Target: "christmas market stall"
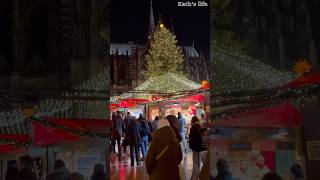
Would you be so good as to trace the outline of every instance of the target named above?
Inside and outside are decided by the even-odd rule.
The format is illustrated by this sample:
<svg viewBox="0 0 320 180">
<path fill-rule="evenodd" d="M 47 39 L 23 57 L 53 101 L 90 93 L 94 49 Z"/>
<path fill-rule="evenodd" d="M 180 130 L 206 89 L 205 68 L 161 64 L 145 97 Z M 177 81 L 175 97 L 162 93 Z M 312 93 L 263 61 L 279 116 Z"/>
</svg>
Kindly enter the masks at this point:
<svg viewBox="0 0 320 180">
<path fill-rule="evenodd" d="M 55 160 L 60 159 L 64 160 L 69 170 L 72 171 L 81 173 L 87 180 L 93 172 L 93 168 L 96 163 L 106 164 L 106 158 L 108 141 L 107 137 L 106 130 L 111 124 L 110 120 L 100 119 L 76 119 L 54 118 L 47 118 L 41 119 L 33 118 L 32 124 L 33 128 L 34 144 L 41 147 L 46 148 L 47 152 L 47 173 L 52 171 Z"/>
<path fill-rule="evenodd" d="M 209 96 L 207 92 L 209 88 L 207 81 L 203 81 L 202 84 L 198 84 L 186 78 L 178 76 L 174 74 L 169 73 L 164 75 L 158 76 L 154 78 L 149 79 L 133 90 L 120 96 L 113 97 L 112 106 L 110 107 L 113 111 L 120 110 L 124 110 L 120 108 L 127 108 L 123 111 L 130 111 L 132 115 L 137 116 L 141 113 L 146 115 L 147 118 L 154 120 L 155 116 L 160 116 L 164 117 L 168 115 L 173 115 L 177 116 L 178 112 L 180 112 L 184 115 L 190 120 L 192 116 L 196 115 L 200 117 L 201 113 L 202 114 L 210 113 L 205 110 L 209 110 Z"/>
<path fill-rule="evenodd" d="M 215 163 L 218 158 L 225 158 L 229 163 L 233 174 L 239 178 L 247 178 L 260 179 L 268 171 L 274 171 L 284 177 L 289 173 L 290 167 L 293 164 L 297 162 L 302 162 L 302 159 L 300 150 L 301 145 L 299 141 L 297 141 L 299 134 L 297 133 L 301 123 L 301 116 L 299 110 L 294 107 L 290 102 L 286 101 L 282 103 L 254 111 L 240 113 L 236 115 L 220 118 L 213 121 L 216 133 L 211 138 L 211 144 L 213 151 L 212 167 L 215 167 Z M 212 168 L 212 174 L 217 174 L 213 171 L 217 168 Z"/>
<path fill-rule="evenodd" d="M 73 90 L 59 94 L 45 96 L 37 105 L 31 108 L 28 106 L 27 111 L 23 108 L 0 113 L 0 167 L 1 174 L 0 179 L 4 179 L 5 173 L 8 167 L 16 167 L 19 156 L 28 155 L 32 157 L 34 166 L 33 170 L 39 179 L 46 174 L 53 172 L 53 165 L 56 159 L 61 159 L 65 161 L 70 171 L 76 171 L 84 175 L 87 179 L 92 172 L 92 168 L 96 162 L 104 164 L 108 176 L 110 172 L 109 163 L 109 150 L 110 124 L 108 103 L 105 103 L 109 93 L 108 81 L 109 71 L 106 69 L 94 76 L 90 79 L 81 83 Z"/>
</svg>

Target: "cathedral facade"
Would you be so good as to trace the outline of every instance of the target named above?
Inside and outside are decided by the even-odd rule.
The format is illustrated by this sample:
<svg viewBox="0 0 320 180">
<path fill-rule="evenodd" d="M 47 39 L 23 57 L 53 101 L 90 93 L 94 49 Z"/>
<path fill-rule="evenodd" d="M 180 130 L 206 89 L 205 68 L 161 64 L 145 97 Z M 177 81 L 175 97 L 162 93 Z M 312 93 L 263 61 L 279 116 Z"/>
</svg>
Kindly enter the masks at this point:
<svg viewBox="0 0 320 180">
<path fill-rule="evenodd" d="M 284 0 L 280 1 L 272 0 L 241 0 L 237 1 L 233 1 L 233 5 L 235 17 L 234 21 L 237 32 L 240 37 L 248 42 L 249 46 L 249 54 L 263 60 L 267 63 L 272 65 L 280 69 L 291 69 L 294 62 L 299 59 L 304 58 L 311 62 L 315 68 L 319 68 L 320 58 L 319 54 L 320 52 L 320 26 L 318 22 L 320 15 L 319 11 L 320 3 L 318 0 Z"/>
<path fill-rule="evenodd" d="M 145 56 L 148 54 L 149 48 L 148 40 L 146 44 L 141 44 L 133 42 L 123 43 L 111 42 L 110 47 L 111 64 L 110 65 L 110 78 L 111 82 L 110 87 L 111 96 L 118 95 L 131 90 L 138 86 L 145 81 L 143 73 L 146 69 L 146 63 Z M 195 47 L 194 43 L 187 45 L 183 45 L 179 47 L 183 50 L 184 59 L 184 63 L 182 64 L 184 72 L 186 73 L 189 79 L 200 84 L 202 80 L 209 80 L 209 59 L 207 59 Z M 150 37 L 150 35 L 155 29 L 155 23 L 153 14 L 152 3 L 151 5 L 150 11 L 149 26 L 149 37 L 147 33 L 145 38 Z"/>
<path fill-rule="evenodd" d="M 0 51 L 0 85 L 4 88 L 25 88 L 64 89 L 66 90 L 74 87 L 108 67 L 109 61 L 109 41 L 110 17 L 109 12 L 110 0 L 53 0 L 45 1 L 33 0 L 29 1 L 13 0 L 11 1 L 2 1 L 0 5 L 0 16 L 2 23 L 5 22 L 1 27 L 6 33 L 1 34 L 2 43 Z M 30 96 L 37 96 L 37 92 L 32 92 Z"/>
</svg>

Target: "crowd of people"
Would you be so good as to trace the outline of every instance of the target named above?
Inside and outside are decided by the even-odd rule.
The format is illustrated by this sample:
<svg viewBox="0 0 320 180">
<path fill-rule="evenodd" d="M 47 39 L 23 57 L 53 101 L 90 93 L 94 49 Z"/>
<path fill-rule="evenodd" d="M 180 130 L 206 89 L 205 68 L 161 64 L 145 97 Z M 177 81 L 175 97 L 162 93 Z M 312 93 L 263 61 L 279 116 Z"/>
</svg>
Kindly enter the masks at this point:
<svg viewBox="0 0 320 180">
<path fill-rule="evenodd" d="M 281 176 L 276 173 L 271 171 L 264 167 L 262 167 L 262 171 L 265 173 L 260 176 L 262 177 L 250 176 L 250 173 L 257 173 L 259 172 L 258 168 L 253 171 L 248 171 L 248 169 L 244 169 L 242 173 L 246 175 L 241 177 L 237 176 L 238 175 L 235 176 L 230 172 L 229 167 L 227 161 L 223 159 L 219 159 L 216 164 L 217 172 L 218 172 L 216 177 L 210 177 L 211 180 L 304 180 L 306 179 L 304 173 L 302 166 L 299 164 L 293 164 L 290 168 L 290 173 L 283 179 Z"/>
<path fill-rule="evenodd" d="M 112 129 L 111 148 L 114 153 L 116 153 L 116 144 L 117 146 L 118 158 L 122 161 L 122 153 L 126 151 L 126 147 L 130 146 L 130 158 L 131 166 L 138 165 L 144 161 L 148 173 L 151 180 L 164 179 L 173 180 L 180 179 L 179 166 L 183 158 L 183 155 L 191 149 L 192 150 L 193 168 L 191 180 L 199 178 L 199 174 L 205 160 L 207 150 L 209 130 L 209 125 L 203 114 L 199 119 L 197 116 L 192 117 L 190 133 L 187 133 L 187 122 L 181 112 L 178 113 L 178 117 L 173 115 L 169 115 L 164 118 L 160 118 L 157 115 L 154 120 L 149 120 L 141 114 L 137 118 L 133 116 L 128 111 L 125 117 L 122 112 L 118 111 L 112 114 Z"/>
<path fill-rule="evenodd" d="M 84 180 L 85 178 L 84 176 L 79 173 L 75 172 L 69 172 L 64 161 L 60 159 L 56 160 L 53 172 L 47 175 L 42 177 L 38 177 L 34 171 L 33 160 L 29 155 L 25 155 L 27 156 L 22 156 L 19 158 L 19 162 L 17 166 L 9 167 L 6 172 L 5 176 L 5 180 Z M 107 180 L 109 179 L 106 174 L 105 172 L 104 165 L 100 164 L 96 164 L 94 168 L 94 171 L 90 178 L 90 180 Z"/>
</svg>

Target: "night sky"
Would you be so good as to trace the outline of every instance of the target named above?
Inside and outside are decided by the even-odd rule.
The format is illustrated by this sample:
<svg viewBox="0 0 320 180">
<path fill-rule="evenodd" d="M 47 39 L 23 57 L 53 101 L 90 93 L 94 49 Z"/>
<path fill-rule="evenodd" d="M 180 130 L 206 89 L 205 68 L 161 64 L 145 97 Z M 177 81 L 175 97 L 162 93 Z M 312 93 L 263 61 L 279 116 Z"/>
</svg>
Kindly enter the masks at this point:
<svg viewBox="0 0 320 180">
<path fill-rule="evenodd" d="M 171 27 L 170 18 L 172 18 L 172 22 L 175 34 L 180 45 L 192 45 L 192 41 L 194 40 L 196 49 L 202 51 L 207 58 L 209 56 L 210 40 L 210 21 L 209 6 L 208 0 L 206 0 L 208 7 L 177 7 L 177 0 L 153 0 L 153 6 L 155 21 L 157 23 L 159 18 L 159 14 L 161 14 L 162 19 L 167 27 Z M 124 43 L 131 41 L 145 43 L 147 36 L 149 24 L 150 6 L 150 1 L 148 0 L 131 1 L 127 0 L 113 0 L 111 7 L 111 42 L 117 43 L 121 42 Z M 187 1 L 180 1 L 183 2 Z"/>
</svg>

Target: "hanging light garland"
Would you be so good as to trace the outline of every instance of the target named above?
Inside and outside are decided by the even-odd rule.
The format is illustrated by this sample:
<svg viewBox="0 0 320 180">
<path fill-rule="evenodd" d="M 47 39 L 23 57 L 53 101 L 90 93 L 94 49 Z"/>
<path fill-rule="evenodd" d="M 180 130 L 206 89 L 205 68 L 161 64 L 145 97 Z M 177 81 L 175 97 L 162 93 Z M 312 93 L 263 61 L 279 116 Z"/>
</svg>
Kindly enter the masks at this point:
<svg viewBox="0 0 320 180">
<path fill-rule="evenodd" d="M 212 81 L 214 85 L 213 90 L 215 92 L 221 92 L 250 90 L 254 90 L 274 87 L 278 87 L 291 81 L 295 79 L 295 75 L 290 72 L 284 72 L 277 70 L 274 68 L 248 56 L 241 54 L 242 53 L 237 54 L 232 51 L 230 51 L 220 48 L 216 45 L 213 45 L 213 61 L 212 59 L 213 67 L 213 74 Z"/>
</svg>

